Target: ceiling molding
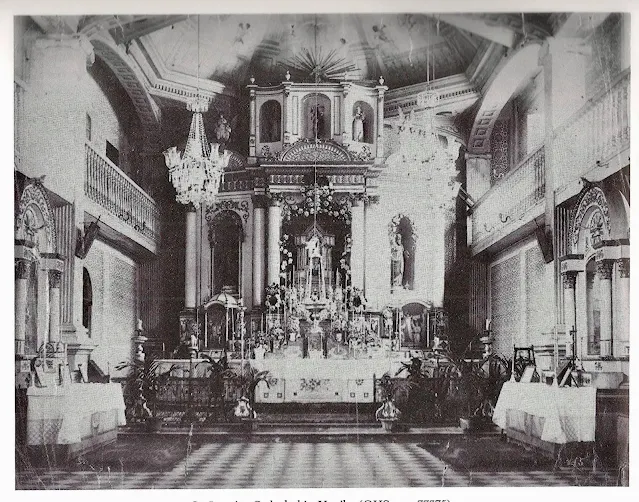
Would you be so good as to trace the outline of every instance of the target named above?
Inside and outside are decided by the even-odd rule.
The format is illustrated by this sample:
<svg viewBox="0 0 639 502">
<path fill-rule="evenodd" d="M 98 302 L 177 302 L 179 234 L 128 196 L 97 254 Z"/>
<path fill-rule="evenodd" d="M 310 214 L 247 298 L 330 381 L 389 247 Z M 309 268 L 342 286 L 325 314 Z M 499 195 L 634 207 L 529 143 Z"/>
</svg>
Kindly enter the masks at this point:
<svg viewBox="0 0 639 502">
<path fill-rule="evenodd" d="M 458 14 L 443 14 L 438 16 L 438 19 L 458 28 L 462 29 L 475 34 L 483 38 L 500 44 L 507 47 L 513 47 L 518 36 L 513 29 L 509 27 L 498 25 L 491 25 L 485 20 Z"/>
</svg>

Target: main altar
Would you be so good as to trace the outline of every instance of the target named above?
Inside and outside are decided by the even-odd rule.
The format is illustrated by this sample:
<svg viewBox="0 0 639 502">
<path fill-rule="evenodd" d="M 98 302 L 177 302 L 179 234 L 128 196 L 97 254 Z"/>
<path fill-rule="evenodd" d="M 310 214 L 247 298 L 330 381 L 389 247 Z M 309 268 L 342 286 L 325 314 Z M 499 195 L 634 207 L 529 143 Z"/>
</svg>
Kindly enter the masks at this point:
<svg viewBox="0 0 639 502">
<path fill-rule="evenodd" d="M 384 116 L 384 79 L 371 83 L 337 81 L 294 82 L 288 71 L 281 85 L 260 87 L 253 78 L 248 86 L 249 104 L 248 157 L 224 148 L 231 131 L 225 119 L 220 116 L 218 140 L 227 162 L 216 199 L 195 209 L 202 226 L 197 233 L 204 237 L 193 251 L 195 266 L 187 264 L 187 298 L 198 299 L 181 314 L 181 341 L 196 359 L 202 354 L 250 364 L 271 374 L 270 386 L 263 387 L 256 398 L 265 402 L 374 401 L 373 381 L 387 372 L 394 374 L 406 360 L 447 336 L 447 318 L 442 305 L 446 231 L 452 222 L 457 183 L 455 136 L 438 124 L 432 92 L 419 101 L 410 113 L 389 119 Z"/>
</svg>

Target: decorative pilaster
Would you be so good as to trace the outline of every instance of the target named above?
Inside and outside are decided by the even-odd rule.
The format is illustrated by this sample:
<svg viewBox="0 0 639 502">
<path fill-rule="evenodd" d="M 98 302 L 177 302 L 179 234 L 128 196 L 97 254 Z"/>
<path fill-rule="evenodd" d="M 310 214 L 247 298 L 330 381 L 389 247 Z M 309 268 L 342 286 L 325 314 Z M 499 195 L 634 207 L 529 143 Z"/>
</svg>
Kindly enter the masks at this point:
<svg viewBox="0 0 639 502">
<path fill-rule="evenodd" d="M 254 306 L 261 306 L 263 302 L 264 285 L 264 253 L 266 233 L 266 223 L 265 219 L 266 207 L 266 202 L 263 197 L 255 197 L 253 201 L 253 245 L 252 250 L 253 254 L 252 259 L 253 269 L 252 280 L 253 302 Z"/>
<path fill-rule="evenodd" d="M 249 90 L 249 95 L 250 103 L 249 108 L 250 112 L 249 123 L 249 156 L 254 158 L 256 155 L 256 95 L 255 90 L 257 87 L 254 83 L 254 78 L 251 78 L 251 85 L 247 86 Z"/>
<path fill-rule="evenodd" d="M 364 201 L 357 200 L 353 200 L 351 211 L 351 235 L 352 239 L 351 256 L 351 275 L 352 287 L 364 290 L 364 241 L 365 237 L 364 214 L 365 206 Z"/>
<path fill-rule="evenodd" d="M 612 355 L 612 281 L 613 261 L 609 260 L 596 261 L 596 270 L 600 280 L 600 355 L 603 357 L 608 357 Z"/>
<path fill-rule="evenodd" d="M 62 271 L 59 270 L 52 269 L 48 271 L 49 279 L 49 305 L 50 309 L 49 314 L 49 341 L 52 342 L 57 343 L 61 342 L 60 321 L 60 309 L 61 285 Z"/>
<path fill-rule="evenodd" d="M 378 92 L 377 99 L 377 109 L 376 132 L 375 130 L 376 138 L 376 151 L 375 155 L 376 159 L 382 159 L 384 155 L 383 139 L 384 117 L 384 93 L 389 88 L 384 85 L 384 79 L 380 75 L 379 81 L 379 85 L 375 86 Z"/>
<path fill-rule="evenodd" d="M 267 281 L 268 285 L 275 284 L 279 284 L 280 278 L 279 274 L 280 264 L 280 256 L 279 245 L 281 229 L 282 209 L 281 204 L 278 200 L 272 199 L 268 208 L 268 244 L 267 254 L 268 258 L 267 271 Z"/>
<path fill-rule="evenodd" d="M 629 329 L 630 289 L 630 258 L 621 258 L 616 261 L 618 273 L 618 294 L 617 299 L 618 303 L 615 307 L 615 314 L 617 315 L 619 332 L 616 338 L 614 346 L 614 356 L 629 357 Z"/>
<path fill-rule="evenodd" d="M 25 258 L 18 258 L 15 262 L 15 352 L 16 356 L 20 355 L 24 355 L 25 351 L 26 325 L 26 315 L 27 295 L 28 281 L 33 263 Z"/>
<path fill-rule="evenodd" d="M 564 291 L 563 300 L 565 323 L 565 329 L 567 335 L 574 329 L 576 329 L 576 284 L 577 272 L 570 271 L 562 273 L 562 278 Z M 568 335 L 566 346 L 566 354 L 569 358 L 572 354 L 572 341 Z"/>
</svg>

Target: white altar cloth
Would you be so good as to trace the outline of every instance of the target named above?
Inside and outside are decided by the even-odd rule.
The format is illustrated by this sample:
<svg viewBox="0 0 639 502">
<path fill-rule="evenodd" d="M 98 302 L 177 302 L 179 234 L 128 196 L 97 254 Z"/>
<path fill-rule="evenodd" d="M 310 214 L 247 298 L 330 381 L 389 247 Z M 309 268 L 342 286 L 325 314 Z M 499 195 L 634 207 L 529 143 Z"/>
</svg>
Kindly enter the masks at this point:
<svg viewBox="0 0 639 502">
<path fill-rule="evenodd" d="M 562 444 L 569 442 L 591 442 L 595 440 L 596 396 L 596 389 L 592 387 L 561 387 L 539 383 L 506 382 L 503 386 L 493 416 L 493 422 L 502 429 L 512 429 L 551 443 Z"/>
<path fill-rule="evenodd" d="M 82 439 L 95 433 L 106 432 L 126 423 L 124 402 L 121 385 L 117 383 L 77 383 L 63 386 L 41 387 L 30 387 L 27 391 L 28 400 L 27 419 L 27 439 L 29 445 L 58 444 L 70 444 L 79 443 Z"/>
</svg>

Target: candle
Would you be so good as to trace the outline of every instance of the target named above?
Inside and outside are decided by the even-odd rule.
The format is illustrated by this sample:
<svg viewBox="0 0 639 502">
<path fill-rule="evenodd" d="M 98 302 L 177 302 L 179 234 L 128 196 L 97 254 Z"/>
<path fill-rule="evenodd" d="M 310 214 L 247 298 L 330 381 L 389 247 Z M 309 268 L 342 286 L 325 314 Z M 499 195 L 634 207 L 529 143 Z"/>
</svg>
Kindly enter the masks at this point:
<svg viewBox="0 0 639 502">
<path fill-rule="evenodd" d="M 490 319 L 487 318 L 486 321 L 486 331 L 489 331 L 490 329 L 491 322 Z"/>
<path fill-rule="evenodd" d="M 141 319 L 138 319 L 137 324 L 137 328 L 140 332 L 141 331 L 143 330 L 143 326 L 142 321 Z"/>
</svg>

